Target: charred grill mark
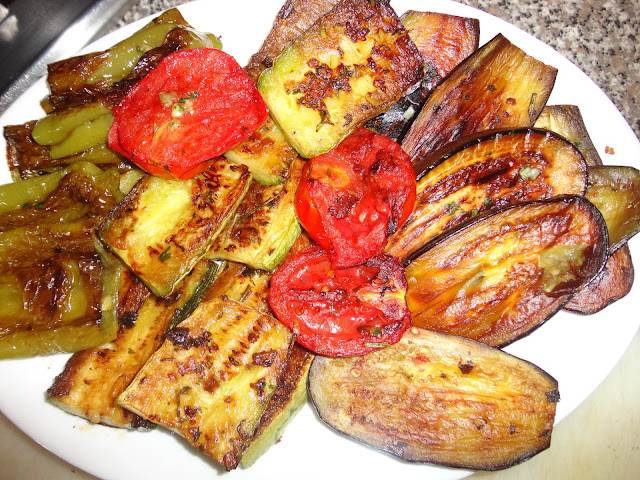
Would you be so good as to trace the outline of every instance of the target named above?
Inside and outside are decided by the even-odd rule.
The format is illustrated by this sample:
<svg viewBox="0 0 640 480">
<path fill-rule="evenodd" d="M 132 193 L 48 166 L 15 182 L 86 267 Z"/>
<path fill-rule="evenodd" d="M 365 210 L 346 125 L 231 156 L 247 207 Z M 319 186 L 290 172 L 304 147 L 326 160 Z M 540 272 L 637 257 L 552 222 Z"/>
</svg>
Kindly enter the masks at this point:
<svg viewBox="0 0 640 480">
<path fill-rule="evenodd" d="M 473 361 L 469 360 L 469 361 L 463 363 L 461 360 L 458 364 L 459 371 L 463 374 L 468 374 L 473 370 L 474 366 L 474 365 Z"/>
<path fill-rule="evenodd" d="M 264 399 L 265 391 L 267 384 L 264 378 L 260 379 L 255 383 L 251 383 L 250 386 L 253 390 L 255 390 L 257 395 L 260 402 L 261 403 L 263 403 Z"/>
<path fill-rule="evenodd" d="M 195 417 L 200 410 L 200 408 L 198 407 L 185 406 L 183 410 L 184 413 L 187 418 L 191 419 L 195 418 Z"/>
<path fill-rule="evenodd" d="M 173 343 L 173 345 L 180 347 L 184 349 L 197 348 L 208 345 L 211 339 L 211 332 L 206 331 L 199 337 L 191 337 L 189 329 L 182 327 L 176 327 L 165 334 L 165 338 Z"/>
<path fill-rule="evenodd" d="M 366 21 L 364 23 L 361 18 L 357 18 L 357 19 L 351 22 L 347 22 L 345 26 L 345 33 L 353 43 L 357 43 L 359 41 L 365 41 L 366 37 L 370 30 L 364 25 Z"/>
<path fill-rule="evenodd" d="M 556 389 L 546 392 L 546 397 L 548 402 L 551 403 L 558 403 L 560 400 L 560 394 L 558 390 L 559 389 Z"/>
<path fill-rule="evenodd" d="M 257 352 L 252 355 L 252 364 L 258 366 L 269 367 L 274 364 L 278 357 L 278 352 L 274 350 L 268 350 L 270 351 Z"/>
<path fill-rule="evenodd" d="M 220 384 L 220 383 L 214 374 L 210 374 L 205 377 L 203 384 L 203 387 L 206 392 L 213 394 L 219 388 Z"/>
</svg>

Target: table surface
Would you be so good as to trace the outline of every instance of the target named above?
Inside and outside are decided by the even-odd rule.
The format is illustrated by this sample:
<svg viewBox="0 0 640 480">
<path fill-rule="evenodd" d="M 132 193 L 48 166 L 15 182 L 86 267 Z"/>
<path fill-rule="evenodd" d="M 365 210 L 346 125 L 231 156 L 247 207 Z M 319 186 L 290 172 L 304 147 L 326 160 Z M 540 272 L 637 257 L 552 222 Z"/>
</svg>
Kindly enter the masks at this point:
<svg viewBox="0 0 640 480">
<path fill-rule="evenodd" d="M 484 10 L 517 26 L 553 47 L 583 70 L 611 99 L 632 127 L 636 135 L 640 136 L 640 49 L 636 36 L 640 30 L 640 0 L 588 0 L 558 2 L 547 0 L 517 1 L 493 0 L 462 0 L 465 4 Z M 613 371 L 588 399 L 555 428 L 551 448 L 521 465 L 504 471 L 474 474 L 473 479 L 536 479 L 545 478 L 616 479 L 637 478 L 640 472 L 640 388 L 637 373 L 640 369 L 640 333 L 636 333 L 629 348 Z M 64 462 L 35 443 L 0 414 L 0 479 L 61 480 L 95 478 Z M 140 0 L 121 20 L 120 25 L 184 2 L 179 0 Z"/>
</svg>

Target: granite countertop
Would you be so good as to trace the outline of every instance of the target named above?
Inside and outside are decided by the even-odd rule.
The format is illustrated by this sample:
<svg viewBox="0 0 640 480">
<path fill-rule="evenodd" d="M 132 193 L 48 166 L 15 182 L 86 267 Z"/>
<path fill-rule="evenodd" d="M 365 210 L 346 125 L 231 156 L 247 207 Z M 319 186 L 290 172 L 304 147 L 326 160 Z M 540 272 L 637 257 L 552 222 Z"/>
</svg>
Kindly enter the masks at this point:
<svg viewBox="0 0 640 480">
<path fill-rule="evenodd" d="M 546 0 L 523 1 L 489 0 L 462 0 L 462 3 L 484 10 L 517 26 L 553 47 L 583 70 L 611 99 L 640 138 L 640 50 L 638 46 L 640 27 L 640 0 L 589 0 L 561 2 Z M 637 333 L 625 355 L 610 375 L 585 402 L 555 428 L 551 448 L 519 466 L 500 472 L 475 474 L 472 478 L 501 479 L 577 478 L 586 479 L 615 478 L 636 478 L 640 469 L 640 383 L 636 378 L 640 367 L 640 333 Z M 34 443 L 0 414 L 0 479 L 94 479 L 54 456 Z M 140 0 L 120 21 L 120 25 L 186 2 L 178 0 Z"/>
</svg>

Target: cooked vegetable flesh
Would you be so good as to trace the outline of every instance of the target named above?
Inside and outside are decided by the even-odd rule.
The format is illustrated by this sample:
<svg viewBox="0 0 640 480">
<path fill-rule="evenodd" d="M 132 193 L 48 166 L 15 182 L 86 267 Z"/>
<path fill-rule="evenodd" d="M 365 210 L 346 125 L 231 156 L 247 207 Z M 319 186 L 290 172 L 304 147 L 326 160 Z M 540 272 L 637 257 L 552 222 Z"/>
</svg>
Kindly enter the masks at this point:
<svg viewBox="0 0 640 480">
<path fill-rule="evenodd" d="M 162 345 L 141 370 L 131 384 L 119 398 L 118 403 L 147 419 L 171 429 L 186 438 L 188 442 L 211 457 L 229 470 L 236 468 L 244 450 L 252 438 L 261 416 L 276 386 L 287 359 L 293 338 L 291 332 L 274 318 L 222 297 L 217 300 L 201 303 L 192 315 L 167 334 Z"/>
<path fill-rule="evenodd" d="M 258 82 L 260 92 L 269 106 L 270 112 L 293 147 L 304 157 L 312 157 L 328 151 L 364 122 L 385 110 L 398 100 L 405 90 L 420 78 L 422 63 L 419 53 L 391 7 L 385 1 L 363 2 L 355 0 L 344 0 L 291 43 L 274 62 L 272 67 L 262 72 Z"/>
<path fill-rule="evenodd" d="M 567 194 L 580 195 L 585 192 L 587 180 L 586 164 L 580 152 L 571 144 L 555 134 L 538 130 L 519 129 L 481 135 L 477 139 L 456 141 L 435 154 L 440 157 L 437 161 L 425 156 L 426 163 L 433 166 L 418 180 L 415 207 L 408 219 L 390 238 L 386 246 L 386 252 L 405 260 L 415 251 L 438 235 L 485 211 L 523 202 L 545 199 Z"/>
<path fill-rule="evenodd" d="M 263 125 L 259 128 L 245 140 L 235 147 L 224 153 L 225 158 L 234 163 L 246 165 L 251 173 L 254 180 L 263 185 L 275 185 L 283 183 L 287 177 L 292 163 L 298 158 L 298 154 L 288 142 L 280 129 L 269 115 Z"/>
<path fill-rule="evenodd" d="M 535 122 L 533 127 L 552 131 L 564 137 L 576 146 L 584 156 L 588 166 L 602 165 L 602 161 L 590 137 L 585 124 L 579 107 L 572 105 L 546 105 Z"/>
<path fill-rule="evenodd" d="M 467 339 L 412 327 L 397 344 L 361 357 L 343 359 L 315 357 L 309 375 L 309 394 L 320 418 L 333 428 L 347 436 L 406 460 L 483 470 L 497 470 L 517 464 L 549 447 L 559 393 L 557 382 L 538 367 L 500 351 Z"/>
<path fill-rule="evenodd" d="M 296 213 L 305 230 L 329 253 L 333 267 L 342 268 L 361 264 L 381 251 L 390 235 L 404 222 L 413 208 L 415 196 L 415 175 L 408 155 L 394 142 L 365 128 L 359 128 L 331 151 L 309 160 L 305 166 L 296 196 Z"/>
<path fill-rule="evenodd" d="M 604 270 L 598 279 L 592 282 L 574 297 L 569 302 L 564 308 L 576 313 L 593 314 L 626 295 L 631 289 L 634 278 L 634 271 L 630 251 L 626 245 L 617 248 L 622 242 L 615 240 L 616 234 L 612 234 L 611 227 L 612 219 L 606 220 L 609 230 L 611 250 L 617 249 L 608 260 Z M 590 137 L 578 106 L 572 105 L 547 105 L 536 121 L 535 127 L 551 130 L 563 136 L 573 143 L 582 153 L 589 167 L 599 167 L 603 163 Z M 613 204 L 609 205 L 605 202 L 600 201 L 602 207 L 601 211 L 605 216 L 609 210 L 615 211 L 620 210 L 613 215 L 620 215 L 622 205 L 616 200 L 621 200 L 622 193 L 615 198 L 610 198 Z M 587 198 L 594 203 L 599 203 L 596 199 L 590 197 L 604 186 L 590 188 L 591 193 L 587 193 Z M 593 173 L 589 171 L 590 183 L 598 178 L 598 168 Z M 628 187 L 633 183 L 630 177 L 622 182 L 627 184 L 627 190 L 626 194 L 630 194 Z M 636 202 L 630 202 L 632 212 Z"/>
<path fill-rule="evenodd" d="M 29 356 L 82 350 L 110 340 L 115 333 L 106 322 L 101 325 L 102 285 L 102 263 L 94 242 L 93 231 L 96 223 L 118 200 L 118 176 L 116 171 L 104 172 L 89 164 L 78 164 L 75 168 L 46 178 L 36 178 L 4 186 L 0 190 L 0 290 L 0 358 Z M 22 205 L 14 204 L 18 198 Z M 19 190 L 19 195 L 11 195 Z"/>
<path fill-rule="evenodd" d="M 499 128 L 531 127 L 545 105 L 555 81 L 557 70 L 533 58 L 499 34 L 459 65 L 433 92 L 427 101 L 402 142 L 402 146 L 415 163 L 444 145 L 472 133 Z"/>
<path fill-rule="evenodd" d="M 425 246 L 425 251 L 416 254 L 406 271 L 408 284 L 407 303 L 412 315 L 412 323 L 417 326 L 471 338 L 493 346 L 503 346 L 526 334 L 549 318 L 571 297 L 598 274 L 608 257 L 608 244 L 606 226 L 602 217 L 593 205 L 581 197 L 566 197 L 558 200 L 537 202 L 511 207 L 479 218 Z"/>
<path fill-rule="evenodd" d="M 640 231 L 640 171 L 632 167 L 614 166 L 595 166 L 588 169 L 588 186 L 585 197 L 596 206 L 603 216 L 608 228 L 611 250 L 614 251 Z"/>
<path fill-rule="evenodd" d="M 295 332 L 297 342 L 314 352 L 322 355 L 339 356 L 361 355 L 397 342 L 409 326 L 411 320 L 405 303 L 406 283 L 402 266 L 396 258 L 383 254 L 369 259 L 361 265 L 347 268 L 333 269 L 330 258 L 322 248 L 314 247 L 290 258 L 272 275 L 269 293 L 269 303 L 278 319 Z"/>
<path fill-rule="evenodd" d="M 116 399 L 130 383 L 149 358 L 159 347 L 167 330 L 189 303 L 196 304 L 203 294 L 198 287 L 206 280 L 210 270 L 214 268 L 208 260 L 201 260 L 190 274 L 182 280 L 176 288 L 176 294 L 166 298 L 151 297 L 147 288 L 131 274 L 126 274 L 123 280 L 131 287 L 123 292 L 118 307 L 118 334 L 114 340 L 104 345 L 77 353 L 72 356 L 47 392 L 48 400 L 64 410 L 93 422 L 121 428 L 150 428 L 153 424 L 116 404 Z"/>
<path fill-rule="evenodd" d="M 245 194 L 251 177 L 244 166 L 231 165 L 219 158 L 204 172 L 188 180 L 173 180 L 151 176 L 146 176 L 139 180 L 127 195 L 108 215 L 100 226 L 99 235 L 106 245 L 124 261 L 157 296 L 169 295 L 178 281 L 187 274 L 208 249 L 226 223 Z"/>
<path fill-rule="evenodd" d="M 624 244 L 609 257 L 600 275 L 576 294 L 563 308 L 573 312 L 588 315 L 597 313 L 612 303 L 626 296 L 630 291 L 633 285 L 635 273 L 628 244 Z"/>
<path fill-rule="evenodd" d="M 366 122 L 365 126 L 396 141 L 401 140 L 432 90 L 445 77 L 462 61 L 478 48 L 479 36 L 479 20 L 440 13 L 409 11 L 402 15 L 401 20 L 422 56 L 424 75 L 422 79 L 407 90 L 400 99 L 384 113 Z"/>
<path fill-rule="evenodd" d="M 445 77 L 462 61 L 478 49 L 480 24 L 477 19 L 434 12 L 424 12 L 410 10 L 402 15 L 401 20 L 424 60 L 426 71 L 435 71 L 438 81 Z"/>
<path fill-rule="evenodd" d="M 250 308 L 265 314 L 272 314 L 267 300 L 269 287 L 270 273 L 260 270 L 256 270 L 242 264 L 234 262 L 224 262 L 215 280 L 205 293 L 201 301 L 205 302 L 223 296 L 240 303 Z"/>
<path fill-rule="evenodd" d="M 208 258 L 216 258 L 243 263 L 257 269 L 271 271 L 279 265 L 301 231 L 296 215 L 294 201 L 304 162 L 299 160 L 293 165 L 285 184 L 265 187 L 256 182 L 252 182 L 247 193 L 238 207 L 234 215 L 214 242 L 207 254 Z"/>
</svg>

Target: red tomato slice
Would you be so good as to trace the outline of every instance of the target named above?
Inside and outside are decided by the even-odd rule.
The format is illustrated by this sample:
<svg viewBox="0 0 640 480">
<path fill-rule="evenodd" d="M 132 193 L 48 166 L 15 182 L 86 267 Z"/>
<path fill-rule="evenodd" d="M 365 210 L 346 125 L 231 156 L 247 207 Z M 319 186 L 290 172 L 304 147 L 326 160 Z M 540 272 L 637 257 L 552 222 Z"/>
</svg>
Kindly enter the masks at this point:
<svg viewBox="0 0 640 480">
<path fill-rule="evenodd" d="M 410 325 L 410 316 L 405 300 L 407 285 L 402 264 L 388 253 L 377 256 L 360 265 L 344 269 L 332 269 L 330 258 L 322 248 L 314 247 L 290 258 L 272 275 L 269 302 L 272 309 L 279 320 L 294 331 L 300 344 L 319 354 L 333 356 L 348 356 L 364 354 L 397 342 Z"/>
<path fill-rule="evenodd" d="M 251 135 L 267 118 L 268 110 L 254 83 L 246 74 L 233 57 L 217 49 L 200 48 L 179 51 L 169 55 L 131 90 L 119 106 L 113 109 L 114 121 L 109 133 L 109 145 L 151 173 L 167 177 L 187 178 L 202 170 L 198 165 L 224 153 Z"/>
<path fill-rule="evenodd" d="M 413 209 L 416 193 L 416 178 L 410 158 L 398 144 L 388 138 L 361 127 L 331 151 L 309 160 L 305 166 L 296 198 L 296 207 L 299 220 L 311 236 L 330 254 L 334 267 L 339 268 L 357 265 L 380 252 L 389 236 L 404 222 Z"/>
</svg>

